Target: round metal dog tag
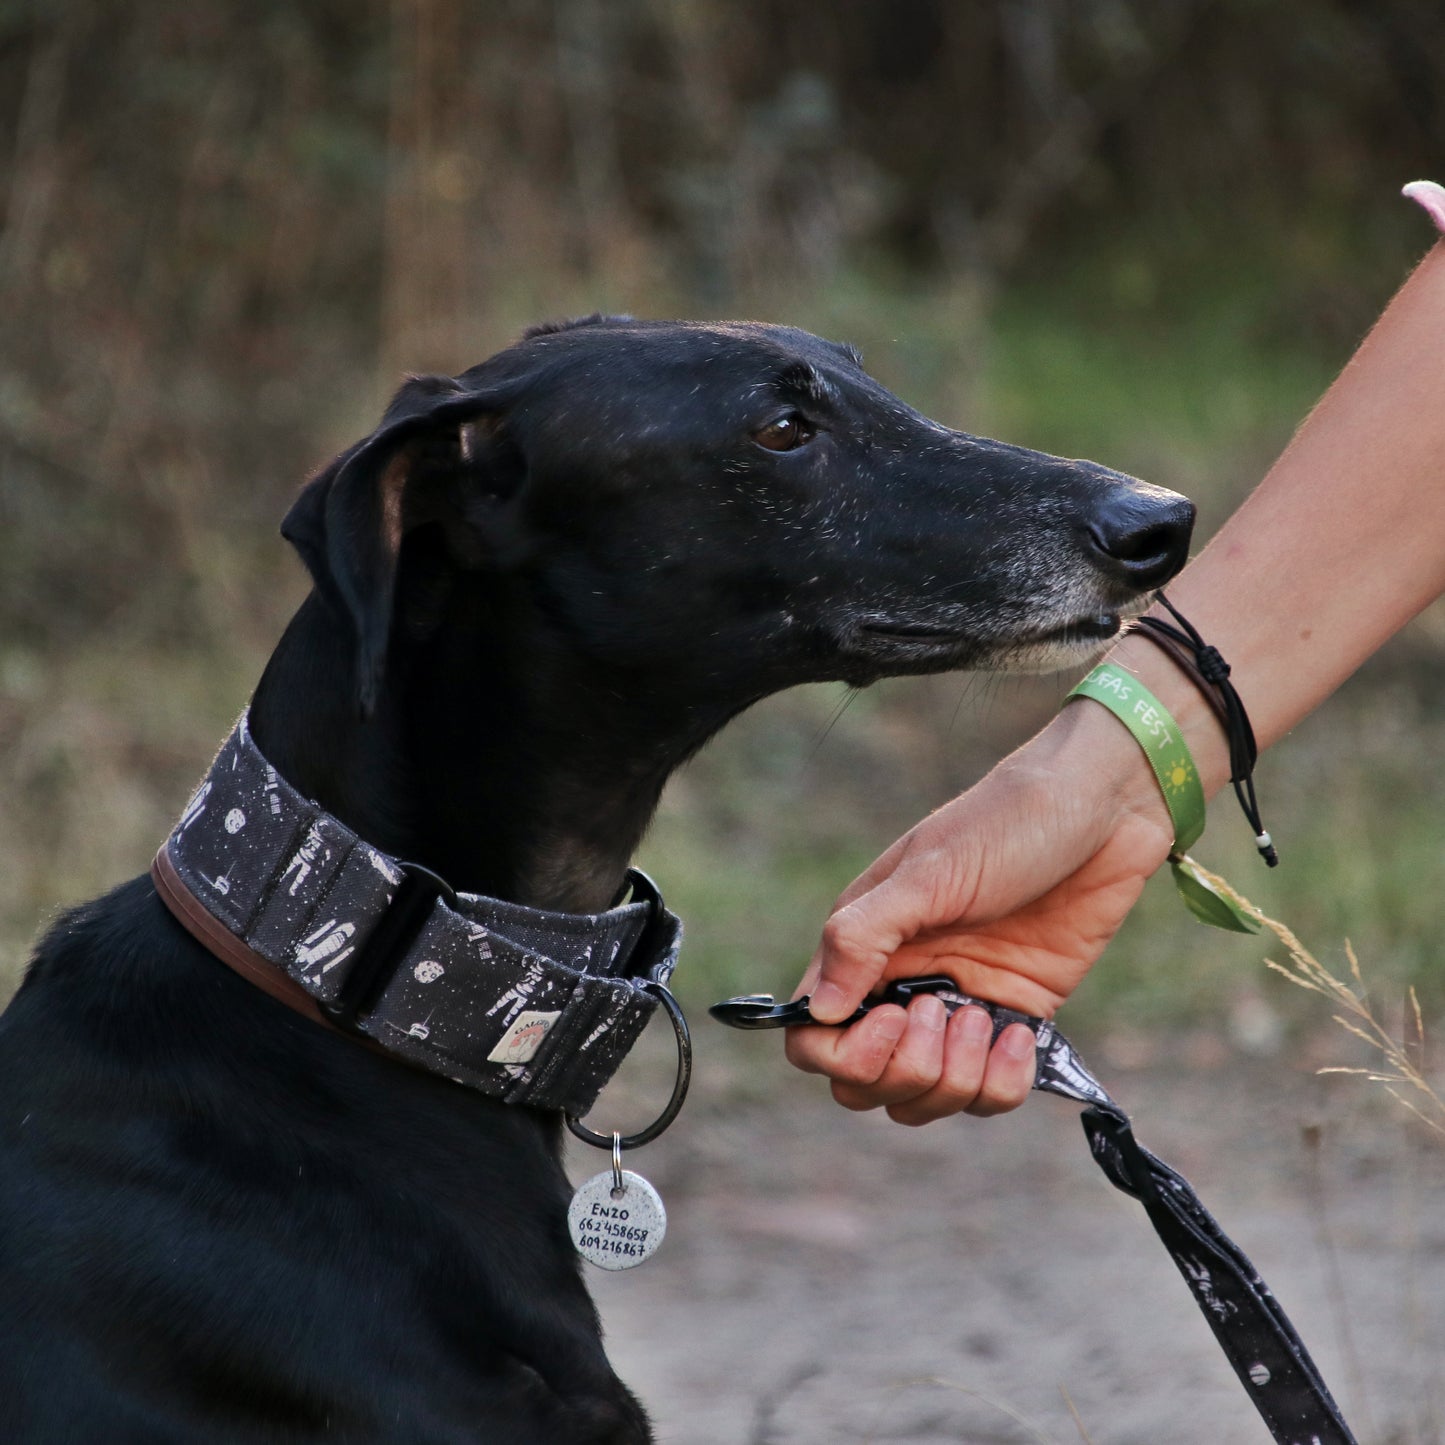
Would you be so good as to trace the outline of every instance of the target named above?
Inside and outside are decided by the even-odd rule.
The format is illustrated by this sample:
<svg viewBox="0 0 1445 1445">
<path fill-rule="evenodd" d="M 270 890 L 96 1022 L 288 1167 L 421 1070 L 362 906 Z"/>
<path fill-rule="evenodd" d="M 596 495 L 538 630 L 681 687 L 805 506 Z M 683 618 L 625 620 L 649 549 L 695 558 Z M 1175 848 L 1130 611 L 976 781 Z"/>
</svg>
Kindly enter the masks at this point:
<svg viewBox="0 0 1445 1445">
<path fill-rule="evenodd" d="M 666 1228 L 666 1212 L 659 1194 L 645 1178 L 631 1171 L 609 1169 L 585 1181 L 576 1189 L 568 1211 L 569 1230 L 577 1250 L 589 1262 L 601 1268 L 614 1271 L 630 1268 L 647 1261 L 662 1243 Z"/>
</svg>

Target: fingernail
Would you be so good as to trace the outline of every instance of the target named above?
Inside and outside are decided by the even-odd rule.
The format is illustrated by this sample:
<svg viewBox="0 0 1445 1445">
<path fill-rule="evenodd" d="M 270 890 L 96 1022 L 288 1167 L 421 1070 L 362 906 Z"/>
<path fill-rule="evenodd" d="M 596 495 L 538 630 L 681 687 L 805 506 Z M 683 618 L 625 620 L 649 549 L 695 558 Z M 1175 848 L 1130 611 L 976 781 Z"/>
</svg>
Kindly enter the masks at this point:
<svg viewBox="0 0 1445 1445">
<path fill-rule="evenodd" d="M 908 1026 L 909 1018 L 908 1014 L 901 1010 L 889 1009 L 873 1016 L 876 1034 L 882 1040 L 896 1043 L 902 1036 Z"/>
<path fill-rule="evenodd" d="M 842 989 L 832 982 L 823 981 L 810 996 L 809 1010 L 819 1022 L 835 1022 L 847 1014 L 847 1001 Z"/>
<path fill-rule="evenodd" d="M 961 1028 L 965 1042 L 971 1045 L 986 1043 L 990 1039 L 992 1031 L 992 1019 L 985 1010 L 974 1006 L 964 1008 L 964 1019 Z"/>
<path fill-rule="evenodd" d="M 1408 184 L 1402 189 L 1402 194 L 1422 206 L 1440 231 L 1445 232 L 1445 189 L 1436 183 L 1427 181 L 1416 181 Z"/>
<path fill-rule="evenodd" d="M 1036 1046 L 1036 1038 L 1032 1031 L 1023 1025 L 1014 1024 L 1001 1035 L 1000 1044 L 1006 1056 L 1016 1060 L 1023 1060 L 1033 1056 Z"/>
<path fill-rule="evenodd" d="M 948 1010 L 940 999 L 931 995 L 923 995 L 913 1005 L 910 1011 L 923 1026 L 934 1031 L 941 1031 L 946 1026 L 948 1019 Z"/>
</svg>

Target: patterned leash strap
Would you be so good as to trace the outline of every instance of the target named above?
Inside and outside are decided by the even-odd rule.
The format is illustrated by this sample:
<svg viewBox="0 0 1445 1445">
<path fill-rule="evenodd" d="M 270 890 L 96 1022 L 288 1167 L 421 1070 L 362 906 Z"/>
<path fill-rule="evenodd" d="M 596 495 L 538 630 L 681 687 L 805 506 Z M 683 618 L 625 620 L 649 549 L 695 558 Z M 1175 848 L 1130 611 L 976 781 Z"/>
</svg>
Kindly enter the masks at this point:
<svg viewBox="0 0 1445 1445">
<path fill-rule="evenodd" d="M 940 998 L 950 1013 L 970 1003 L 988 1010 L 993 1019 L 994 1037 L 1012 1023 L 1023 1022 L 1035 1032 L 1037 1044 L 1035 1088 L 1087 1105 L 1081 1121 L 1096 1162 L 1115 1187 L 1139 1200 L 1189 1288 L 1225 1354 L 1278 1445 L 1358 1445 L 1292 1323 L 1250 1261 L 1203 1206 L 1189 1182 L 1137 1142 L 1128 1116 L 1101 1086 L 1070 1043 L 1051 1023 L 962 994 L 950 978 L 896 979 L 881 997 L 866 1002 L 843 1024 L 852 1023 L 882 1002 L 906 1005 L 917 994 L 930 993 Z M 805 998 L 777 1005 L 771 995 L 747 995 L 715 1005 L 710 1013 L 721 1022 L 741 1029 L 768 1029 L 812 1023 Z"/>
</svg>

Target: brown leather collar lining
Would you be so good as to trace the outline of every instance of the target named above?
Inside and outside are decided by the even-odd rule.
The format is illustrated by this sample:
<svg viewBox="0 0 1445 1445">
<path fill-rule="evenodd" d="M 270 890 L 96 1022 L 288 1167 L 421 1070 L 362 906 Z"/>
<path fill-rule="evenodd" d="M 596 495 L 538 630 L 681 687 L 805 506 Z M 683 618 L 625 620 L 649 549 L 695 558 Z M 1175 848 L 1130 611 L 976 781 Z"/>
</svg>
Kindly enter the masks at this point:
<svg viewBox="0 0 1445 1445">
<path fill-rule="evenodd" d="M 181 925 L 209 952 L 243 978 L 310 1020 L 336 1032 L 343 1033 L 322 1012 L 314 998 L 303 988 L 233 934 L 195 897 L 182 880 L 163 845 L 153 860 L 150 875 L 161 900 Z"/>
</svg>

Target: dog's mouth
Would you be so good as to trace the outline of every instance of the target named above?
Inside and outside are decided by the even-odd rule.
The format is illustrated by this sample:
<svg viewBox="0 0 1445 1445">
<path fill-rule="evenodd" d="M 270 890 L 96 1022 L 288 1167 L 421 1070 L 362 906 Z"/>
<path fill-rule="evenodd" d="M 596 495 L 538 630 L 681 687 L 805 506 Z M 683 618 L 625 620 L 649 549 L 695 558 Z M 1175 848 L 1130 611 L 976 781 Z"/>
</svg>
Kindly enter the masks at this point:
<svg viewBox="0 0 1445 1445">
<path fill-rule="evenodd" d="M 1047 673 L 1083 664 L 1094 658 L 1121 635 L 1127 618 L 1119 612 L 1103 611 L 1013 641 L 991 650 L 987 658 L 974 665 L 991 670 L 1019 673 Z"/>
<path fill-rule="evenodd" d="M 977 637 L 970 637 L 957 627 L 942 623 L 869 620 L 858 624 L 857 632 L 862 635 L 900 643 L 951 647 L 978 646 Z M 1123 615 L 1115 611 L 1101 611 L 1090 616 L 1077 618 L 1061 625 L 1023 636 L 1013 645 L 1031 645 L 1052 643 L 1105 642 L 1113 638 L 1122 627 Z"/>
<path fill-rule="evenodd" d="M 1130 609 L 1104 609 L 1078 614 L 1062 622 L 1002 635 L 980 636 L 977 626 L 945 620 L 896 619 L 881 617 L 861 618 L 852 630 L 853 650 L 865 654 L 891 671 L 941 671 L 962 668 L 1016 672 L 1048 672 L 1080 664 L 1094 656 L 1119 637 L 1126 623 L 1147 604 Z"/>
</svg>

